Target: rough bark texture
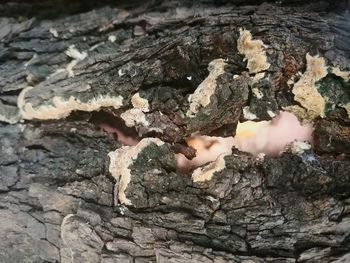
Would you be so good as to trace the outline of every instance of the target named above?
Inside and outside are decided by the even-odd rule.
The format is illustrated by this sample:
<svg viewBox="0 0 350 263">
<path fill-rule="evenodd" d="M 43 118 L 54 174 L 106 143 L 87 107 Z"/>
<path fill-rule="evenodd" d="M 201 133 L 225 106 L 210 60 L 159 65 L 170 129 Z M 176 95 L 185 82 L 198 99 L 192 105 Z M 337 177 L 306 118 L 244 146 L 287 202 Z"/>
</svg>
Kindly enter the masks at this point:
<svg viewBox="0 0 350 263">
<path fill-rule="evenodd" d="M 344 9 L 347 3 L 308 1 L 308 5 L 295 5 L 301 1 L 249 5 L 243 1 L 220 1 L 214 4 L 199 0 L 194 6 L 186 1 L 153 1 L 142 5 L 132 2 L 88 11 L 92 6 L 73 5 L 79 1 L 69 1 L 66 12 L 52 18 L 44 6 L 52 1 L 25 1 L 14 4 L 9 1 L 1 4 L 0 39 L 0 262 L 307 262 L 350 262 L 350 121 L 344 106 L 350 102 L 349 79 L 332 73 L 333 66 L 345 71 L 350 69 L 350 16 Z M 286 152 L 278 157 L 259 159 L 238 151 L 225 157 L 225 168 L 215 173 L 211 181 L 193 182 L 190 175 L 176 172 L 173 143 L 180 143 L 194 132 L 219 135 L 233 134 L 238 120 L 244 120 L 243 107 L 248 106 L 259 120 L 271 119 L 268 110 L 276 114 L 280 109 L 302 105 L 295 100 L 288 81 L 296 76 L 295 83 L 307 67 L 305 58 L 307 53 L 325 58 L 328 69 L 327 76 L 317 82 L 320 94 L 328 98 L 325 116 L 315 118 L 315 150 L 297 154 Z M 135 128 L 141 137 L 157 137 L 166 142 L 161 146 L 151 144 L 143 149 L 130 167 L 131 179 L 124 193 L 133 205 L 117 205 L 115 181 L 109 173 L 108 153 L 122 147 L 113 137 L 97 128 L 92 121 L 93 112 L 82 112 L 95 100 L 104 96 L 115 99 L 121 96 L 120 106 L 97 107 L 88 111 L 102 110 L 118 117 L 132 107 L 131 98 L 137 92 L 149 102 L 150 110 L 144 113 L 149 124 L 137 123 Z M 245 28 L 266 45 L 266 55 L 270 67 L 262 72 L 266 76 L 253 82 L 243 55 L 236 50 L 241 28 Z M 224 73 L 216 77 L 215 90 L 208 105 L 200 107 L 194 117 L 188 117 L 189 96 L 208 75 L 208 63 L 219 58 L 225 59 Z M 45 116 L 55 113 L 61 104 L 71 98 L 79 104 L 77 108 L 49 121 L 37 112 L 50 105 Z M 17 107 L 20 92 L 29 86 L 34 87 L 21 93 L 23 103 Z M 24 103 L 30 104 L 37 115 L 30 115 Z M 57 1 L 57 13 L 67 1 Z M 32 8 L 21 11 L 22 4 Z"/>
</svg>

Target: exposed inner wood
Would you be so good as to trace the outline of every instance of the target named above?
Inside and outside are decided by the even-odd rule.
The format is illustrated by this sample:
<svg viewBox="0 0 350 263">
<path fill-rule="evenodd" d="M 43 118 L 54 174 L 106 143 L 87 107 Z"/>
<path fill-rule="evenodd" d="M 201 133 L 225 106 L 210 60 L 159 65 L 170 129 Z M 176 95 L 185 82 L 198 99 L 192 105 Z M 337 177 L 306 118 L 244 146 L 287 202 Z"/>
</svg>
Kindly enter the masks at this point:
<svg viewBox="0 0 350 263">
<path fill-rule="evenodd" d="M 313 262 L 350 262 L 349 230 L 350 226 L 350 120 L 349 116 L 350 94 L 350 20 L 347 1 L 226 1 L 149 1 L 7 0 L 0 3 L 0 234 L 0 262 Z M 252 155 L 231 147 L 229 136 L 252 136 L 250 131 L 241 133 L 239 124 L 249 121 L 276 123 L 284 110 L 295 113 L 301 121 L 310 125 L 301 138 L 310 138 L 310 127 L 314 127 L 312 148 L 303 143 L 290 144 L 287 150 L 279 155 L 272 144 L 264 140 L 264 146 L 273 156 Z M 182 153 L 196 163 L 195 148 L 186 147 L 185 141 L 197 136 L 217 136 L 227 151 L 188 171 L 181 171 L 174 155 Z M 290 123 L 277 133 L 269 133 L 271 143 L 293 134 Z M 206 154 L 219 144 L 208 137 L 201 147 Z M 212 61 L 217 68 L 208 67 Z M 253 137 L 260 142 L 263 136 Z"/>
</svg>

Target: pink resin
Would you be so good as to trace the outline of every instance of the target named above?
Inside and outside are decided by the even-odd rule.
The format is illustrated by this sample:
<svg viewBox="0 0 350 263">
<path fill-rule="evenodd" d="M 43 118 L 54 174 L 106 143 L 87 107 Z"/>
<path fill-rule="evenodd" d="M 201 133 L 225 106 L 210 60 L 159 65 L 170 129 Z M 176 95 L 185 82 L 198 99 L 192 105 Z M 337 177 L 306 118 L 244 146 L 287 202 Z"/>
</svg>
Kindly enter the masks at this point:
<svg viewBox="0 0 350 263">
<path fill-rule="evenodd" d="M 308 125 L 302 126 L 294 114 L 286 112 L 280 112 L 279 115 L 270 121 L 255 122 L 249 121 L 243 123 L 239 123 L 237 129 L 235 137 L 220 137 L 198 136 L 187 140 L 187 143 L 197 150 L 197 155 L 194 159 L 189 160 L 181 154 L 177 154 L 177 165 L 180 170 L 189 170 L 215 160 L 221 154 L 230 154 L 232 147 L 234 147 L 242 151 L 248 152 L 254 155 L 262 153 L 272 156 L 275 156 L 285 149 L 286 145 L 296 140 L 299 141 L 307 141 L 312 143 L 312 135 L 313 129 L 312 125 Z"/>
</svg>

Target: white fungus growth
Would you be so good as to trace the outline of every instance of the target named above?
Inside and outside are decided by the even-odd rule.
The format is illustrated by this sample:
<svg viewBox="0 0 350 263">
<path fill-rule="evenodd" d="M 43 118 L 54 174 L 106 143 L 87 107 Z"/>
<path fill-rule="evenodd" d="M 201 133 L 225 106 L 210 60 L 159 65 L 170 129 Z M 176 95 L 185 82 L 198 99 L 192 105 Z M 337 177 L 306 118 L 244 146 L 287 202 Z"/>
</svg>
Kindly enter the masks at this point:
<svg viewBox="0 0 350 263">
<path fill-rule="evenodd" d="M 114 35 L 109 35 L 108 38 L 109 41 L 113 43 L 116 41 L 116 36 Z"/>
<path fill-rule="evenodd" d="M 73 60 L 67 65 L 66 70 L 68 74 L 68 77 L 73 77 L 74 75 L 74 73 L 73 68 L 77 65 L 78 61 L 79 60 Z"/>
<path fill-rule="evenodd" d="M 105 42 L 101 42 L 99 43 L 98 43 L 89 48 L 89 51 L 92 51 L 105 44 Z"/>
<path fill-rule="evenodd" d="M 252 91 L 254 95 L 257 99 L 259 99 L 263 98 L 264 95 L 263 94 L 258 88 L 252 88 Z"/>
<path fill-rule="evenodd" d="M 252 79 L 252 85 L 256 83 L 260 80 L 264 78 L 265 76 L 265 72 L 260 72 L 262 73 L 258 73 L 254 75 L 251 79 Z"/>
<path fill-rule="evenodd" d="M 139 93 L 137 93 L 133 95 L 131 99 L 131 104 L 132 102 L 133 107 L 142 110 L 144 112 L 149 112 L 149 104 L 148 100 L 140 97 Z"/>
<path fill-rule="evenodd" d="M 20 110 L 23 119 L 40 119 L 44 120 L 51 119 L 58 119 L 63 118 L 68 116 L 72 111 L 77 110 L 90 112 L 99 110 L 103 107 L 112 107 L 118 110 L 122 105 L 123 98 L 120 96 L 116 97 L 112 97 L 107 95 L 101 95 L 86 102 L 82 102 L 78 99 L 72 96 L 67 100 L 63 98 L 57 96 L 53 97 L 51 105 L 41 105 L 37 108 L 33 108 L 32 104 L 25 101 L 25 94 L 34 87 L 27 87 L 22 91 L 18 97 L 17 105 Z"/>
<path fill-rule="evenodd" d="M 141 109 L 133 108 L 131 109 L 130 109 L 121 114 L 120 116 L 124 121 L 126 126 L 131 127 L 135 126 L 136 124 L 140 124 L 144 126 L 148 126 L 149 124 L 149 123 L 146 118 L 146 116 L 142 110 Z"/>
<path fill-rule="evenodd" d="M 299 102 L 303 107 L 295 105 L 284 107 L 285 110 L 292 112 L 300 118 L 305 123 L 310 123 L 319 116 L 323 117 L 327 98 L 322 96 L 318 91 L 316 87 L 315 83 L 323 78 L 328 74 L 328 70 L 337 76 L 342 78 L 346 81 L 350 80 L 350 71 L 343 71 L 338 67 L 327 67 L 326 64 L 325 59 L 316 55 L 317 56 L 312 56 L 308 54 L 306 56 L 306 70 L 303 75 L 300 71 L 296 75 L 301 76 L 298 82 L 294 83 L 293 78 L 288 80 L 287 84 L 291 86 L 294 84 L 292 91 L 295 96 L 295 100 Z M 346 109 L 349 117 L 350 117 L 350 103 L 346 104 L 341 104 L 337 105 Z"/>
<path fill-rule="evenodd" d="M 74 59 L 67 65 L 66 70 L 68 72 L 68 76 L 71 77 L 75 76 L 74 75 L 74 73 L 73 69 L 78 63 L 79 62 L 83 60 L 87 57 L 87 53 L 85 51 L 81 52 L 77 49 L 76 50 L 75 45 L 71 45 L 65 52 L 66 55 Z"/>
<path fill-rule="evenodd" d="M 80 52 L 77 48 L 76 50 L 75 45 L 71 45 L 65 52 L 66 55 L 74 59 L 82 61 L 80 60 L 82 60 L 86 58 L 87 57 L 87 53 L 85 52 Z"/>
<path fill-rule="evenodd" d="M 292 153 L 295 154 L 301 154 L 311 149 L 311 144 L 309 142 L 303 141 L 293 141 L 290 145 L 289 147 Z"/>
<path fill-rule="evenodd" d="M 115 151 L 108 154 L 110 161 L 109 171 L 114 178 L 119 179 L 118 192 L 118 198 L 121 204 L 132 205 L 131 201 L 125 196 L 125 191 L 131 179 L 131 172 L 130 168 L 129 168 L 138 157 L 138 155 L 142 150 L 148 146 L 153 143 L 159 146 L 163 146 L 164 142 L 157 138 L 143 138 L 137 145 L 133 146 L 125 146 Z"/>
<path fill-rule="evenodd" d="M 139 93 L 137 93 L 131 98 L 131 102 L 134 108 L 128 110 L 121 114 L 120 116 L 125 122 L 126 126 L 131 127 L 135 126 L 136 124 L 140 124 L 144 126 L 148 126 L 149 124 L 144 113 L 145 112 L 149 112 L 149 104 L 148 100 L 145 99 L 140 97 Z"/>
<path fill-rule="evenodd" d="M 321 79 L 327 75 L 327 69 L 324 58 L 317 56 L 312 56 L 306 53 L 306 70 L 300 79 L 295 84 L 292 91 L 295 96 L 294 97 L 295 101 L 299 102 L 307 111 L 307 112 L 302 108 L 296 105 L 285 108 L 288 110 L 294 112 L 297 116 L 306 121 L 312 122 L 315 118 L 319 116 L 323 117 L 325 108 L 325 100 L 318 91 L 315 85 L 316 82 Z"/>
<path fill-rule="evenodd" d="M 240 36 L 237 42 L 237 48 L 240 54 L 243 54 L 248 62 L 247 63 L 247 67 L 250 73 L 256 73 L 267 70 L 270 66 L 270 63 L 267 62 L 267 58 L 265 49 L 266 45 L 260 40 L 253 40 L 251 33 L 247 30 L 240 29 Z"/>
<path fill-rule="evenodd" d="M 118 74 L 120 77 L 126 74 L 122 69 L 119 69 L 118 72 Z"/>
<path fill-rule="evenodd" d="M 157 133 L 163 134 L 165 132 L 161 129 L 162 128 L 152 127 L 147 130 L 152 131 L 153 131 Z"/>
<path fill-rule="evenodd" d="M 250 109 L 249 106 L 245 106 L 243 109 L 243 111 L 244 119 L 248 120 L 252 120 L 257 119 L 257 116 L 251 112 L 250 113 Z"/>
<path fill-rule="evenodd" d="M 344 107 L 347 112 L 349 119 L 350 117 L 350 103 L 346 103 L 348 104 L 343 105 L 343 109 Z"/>
<path fill-rule="evenodd" d="M 287 84 L 289 87 L 293 85 L 295 83 L 293 79 L 289 79 L 287 82 Z"/>
<path fill-rule="evenodd" d="M 254 96 L 258 99 L 260 99 L 264 97 L 264 96 L 263 92 L 256 87 L 254 87 L 254 84 L 258 83 L 259 81 L 265 77 L 265 73 L 263 72 L 259 73 L 258 73 L 251 77 L 251 83 L 252 89 L 251 89 Z"/>
<path fill-rule="evenodd" d="M 56 29 L 54 28 L 50 28 L 49 31 L 56 39 L 58 37 L 58 33 Z"/>
<path fill-rule="evenodd" d="M 350 71 L 343 71 L 338 67 L 333 67 L 332 69 L 332 73 L 339 77 L 343 78 L 345 81 L 349 81 L 350 79 Z"/>
<path fill-rule="evenodd" d="M 210 102 L 210 97 L 215 93 L 216 85 L 217 87 L 216 81 L 217 77 L 221 75 L 225 72 L 224 68 L 226 64 L 223 59 L 215 59 L 209 63 L 208 70 L 209 70 L 209 74 L 205 80 L 200 84 L 192 95 L 189 99 L 190 105 L 189 109 L 186 114 L 189 117 L 194 117 L 198 111 L 200 107 L 206 107 Z"/>
</svg>

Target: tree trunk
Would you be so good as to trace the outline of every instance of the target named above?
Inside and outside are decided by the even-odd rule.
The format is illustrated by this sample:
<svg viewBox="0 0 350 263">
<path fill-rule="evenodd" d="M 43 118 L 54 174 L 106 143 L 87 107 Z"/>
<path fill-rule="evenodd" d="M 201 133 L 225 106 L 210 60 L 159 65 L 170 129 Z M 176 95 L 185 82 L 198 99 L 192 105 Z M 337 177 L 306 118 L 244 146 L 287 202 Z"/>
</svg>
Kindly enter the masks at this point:
<svg viewBox="0 0 350 263">
<path fill-rule="evenodd" d="M 0 3 L 0 157 L 0 262 L 350 262 L 350 85 L 350 19 L 346 1 L 309 1 L 305 4 L 296 0 L 267 3 L 243 1 L 178 1 L 92 1 L 85 5 L 85 1 L 10 1 Z M 207 180 L 192 180 L 191 172 L 177 171 L 174 152 L 193 154 L 183 141 L 194 133 L 221 136 L 234 135 L 237 123 L 249 119 L 243 110 L 248 108 L 255 121 L 269 120 L 281 110 L 293 112 L 303 123 L 314 123 L 314 149 L 301 152 L 289 150 L 277 156 L 256 157 L 237 150 L 201 173 Z M 128 148 L 100 127 L 116 122 L 124 132 L 140 142 Z"/>
</svg>

